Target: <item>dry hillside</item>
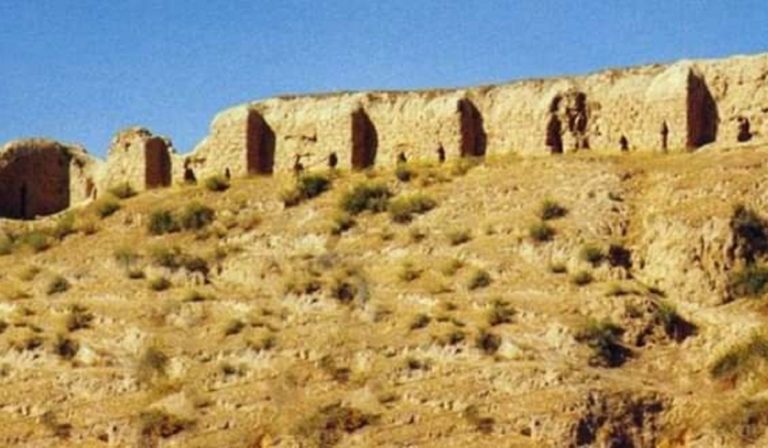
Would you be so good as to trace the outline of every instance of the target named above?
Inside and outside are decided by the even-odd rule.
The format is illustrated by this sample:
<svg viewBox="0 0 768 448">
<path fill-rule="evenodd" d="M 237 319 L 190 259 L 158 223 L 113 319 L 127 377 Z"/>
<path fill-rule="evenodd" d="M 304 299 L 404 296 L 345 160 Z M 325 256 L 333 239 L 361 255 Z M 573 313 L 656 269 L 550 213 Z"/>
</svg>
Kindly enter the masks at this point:
<svg viewBox="0 0 768 448">
<path fill-rule="evenodd" d="M 525 447 L 529 446 L 698 447 L 768 445 L 768 396 L 764 396 L 768 356 L 767 307 L 762 295 L 768 288 L 768 271 L 761 264 L 768 253 L 768 169 L 765 148 L 743 147 L 734 150 L 712 149 L 693 154 L 602 156 L 578 154 L 541 158 L 488 157 L 482 164 L 405 165 L 395 170 L 312 172 L 302 179 L 303 190 L 290 191 L 295 181 L 289 174 L 233 180 L 227 190 L 224 179 L 145 192 L 125 199 L 105 197 L 68 213 L 33 222 L 2 221 L 0 268 L 0 446 L 177 446 L 181 447 L 336 446 Z"/>
</svg>

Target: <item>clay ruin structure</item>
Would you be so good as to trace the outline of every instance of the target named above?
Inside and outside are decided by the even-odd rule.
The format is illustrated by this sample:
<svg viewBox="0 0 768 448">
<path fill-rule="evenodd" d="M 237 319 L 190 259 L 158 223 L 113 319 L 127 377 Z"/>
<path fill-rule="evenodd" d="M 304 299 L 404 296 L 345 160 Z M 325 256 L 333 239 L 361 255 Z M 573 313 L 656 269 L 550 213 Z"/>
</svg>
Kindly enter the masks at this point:
<svg viewBox="0 0 768 448">
<path fill-rule="evenodd" d="M 768 88 L 764 82 L 768 69 L 768 54 L 716 60 L 682 61 L 669 65 L 652 65 L 604 71 L 585 76 L 517 81 L 509 84 L 462 89 L 394 92 L 365 92 L 279 97 L 241 105 L 220 113 L 213 122 L 209 136 L 198 145 L 194 155 L 209 174 L 222 173 L 224 159 L 239 174 L 249 173 L 240 160 L 262 138 L 246 131 L 250 115 L 257 114 L 268 122 L 272 132 L 269 152 L 274 155 L 274 171 L 289 171 L 295 154 L 304 154 L 307 167 L 324 166 L 331 152 L 338 154 L 341 167 L 358 168 L 370 165 L 370 160 L 362 155 L 375 153 L 374 164 L 394 165 L 402 152 L 411 160 L 434 160 L 437 149 L 442 147 L 446 158 L 513 152 L 523 155 L 538 155 L 589 150 L 599 152 L 650 151 L 691 151 L 713 143 L 730 144 L 756 140 L 768 135 Z M 350 128 L 348 116 L 357 117 Z"/>
<path fill-rule="evenodd" d="M 126 182 L 135 190 L 139 191 L 170 186 L 172 182 L 172 157 L 174 152 L 171 143 L 168 139 L 153 135 L 148 129 L 137 127 L 122 130 L 116 134 L 112 141 L 109 151 L 102 184 L 107 188 Z"/>
<path fill-rule="evenodd" d="M 19 219 L 30 219 L 40 216 L 49 215 L 67 209 L 72 204 L 81 202 L 95 194 L 95 165 L 82 148 L 44 139 L 30 139 L 11 142 L 0 148 L 0 217 Z"/>
<path fill-rule="evenodd" d="M 191 183 L 212 175 L 235 177 L 309 171 L 316 169 L 366 169 L 375 166 L 392 166 L 401 161 L 436 161 L 510 153 L 533 156 L 585 151 L 612 153 L 638 151 L 654 152 L 693 151 L 707 145 L 761 144 L 768 139 L 768 53 L 717 60 L 682 61 L 667 65 L 660 64 L 607 70 L 584 76 L 526 80 L 497 85 L 445 90 L 348 92 L 300 96 L 283 96 L 240 105 L 218 113 L 210 126 L 210 133 L 185 157 L 176 154 L 169 140 L 142 128 L 128 128 L 115 135 L 105 163 L 88 157 L 85 151 L 49 141 L 19 141 L 8 144 L 0 155 L 0 216 L 25 218 L 52 213 L 93 197 L 117 184 L 128 182 L 135 191 L 164 187 L 177 183 Z M 44 176 L 45 181 L 31 183 L 32 176 Z"/>
</svg>

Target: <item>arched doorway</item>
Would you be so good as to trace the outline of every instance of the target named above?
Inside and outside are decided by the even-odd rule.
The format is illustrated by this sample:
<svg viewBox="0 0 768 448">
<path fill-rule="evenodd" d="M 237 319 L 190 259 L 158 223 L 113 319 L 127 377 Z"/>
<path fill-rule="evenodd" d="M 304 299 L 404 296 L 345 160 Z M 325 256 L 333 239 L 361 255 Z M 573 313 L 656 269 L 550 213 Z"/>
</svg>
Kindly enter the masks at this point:
<svg viewBox="0 0 768 448">
<path fill-rule="evenodd" d="M 353 113 L 351 118 L 352 146 L 351 164 L 353 169 L 359 170 L 368 168 L 374 165 L 375 161 L 378 144 L 378 135 L 375 126 L 367 114 L 362 108 Z"/>
</svg>

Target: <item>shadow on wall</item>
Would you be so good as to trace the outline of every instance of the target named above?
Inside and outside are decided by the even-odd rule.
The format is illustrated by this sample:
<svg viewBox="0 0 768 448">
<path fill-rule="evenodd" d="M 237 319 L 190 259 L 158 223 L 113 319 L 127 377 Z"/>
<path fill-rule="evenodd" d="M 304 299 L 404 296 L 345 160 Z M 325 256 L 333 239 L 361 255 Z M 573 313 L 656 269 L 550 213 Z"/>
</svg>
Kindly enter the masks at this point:
<svg viewBox="0 0 768 448">
<path fill-rule="evenodd" d="M 688 81 L 687 110 L 687 135 L 686 144 L 688 149 L 692 150 L 716 140 L 719 121 L 719 114 L 716 102 L 711 93 L 704 79 L 690 72 Z"/>
<path fill-rule="evenodd" d="M 359 109 L 353 113 L 351 118 L 352 146 L 352 168 L 357 170 L 369 168 L 374 165 L 378 146 L 378 134 L 376 129 L 366 112 L 362 109 Z"/>
<path fill-rule="evenodd" d="M 460 145 L 461 157 L 481 157 L 485 155 L 487 144 L 487 135 L 484 129 L 484 123 L 483 118 L 480 112 L 474 104 L 470 100 L 465 98 L 458 101 L 457 106 L 457 110 L 460 116 L 460 121 L 461 143 Z"/>
<path fill-rule="evenodd" d="M 168 148 L 165 141 L 159 137 L 153 137 L 146 141 L 145 148 L 145 188 L 148 189 L 167 187 L 171 185 L 171 162 Z"/>
<path fill-rule="evenodd" d="M 262 174 L 267 175 L 273 173 L 276 141 L 275 132 L 261 115 L 255 111 L 250 111 L 247 120 L 246 142 L 247 174 Z"/>
<path fill-rule="evenodd" d="M 49 215 L 68 208 L 70 204 L 70 176 L 69 167 L 70 157 L 62 150 L 49 150 L 45 148 L 37 150 L 27 147 L 26 152 L 14 158 L 0 170 L 0 217 L 19 219 L 33 219 L 39 215 Z"/>
</svg>

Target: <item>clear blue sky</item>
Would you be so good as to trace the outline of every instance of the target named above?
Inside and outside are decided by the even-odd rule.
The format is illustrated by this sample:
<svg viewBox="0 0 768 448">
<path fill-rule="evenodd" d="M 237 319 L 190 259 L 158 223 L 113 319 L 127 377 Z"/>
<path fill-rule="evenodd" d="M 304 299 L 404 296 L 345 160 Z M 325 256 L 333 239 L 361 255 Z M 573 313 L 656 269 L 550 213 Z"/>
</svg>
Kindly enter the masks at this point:
<svg viewBox="0 0 768 448">
<path fill-rule="evenodd" d="M 279 94 L 337 90 L 392 89 L 461 86 L 523 78 L 589 72 L 602 68 L 671 60 L 768 51 L 768 3 L 764 0 L 568 0 L 471 1 L 429 0 L 246 1 L 224 0 L 148 1 L 127 0 L 0 0 L 0 142 L 27 136 L 45 136 L 84 144 L 90 152 L 103 156 L 114 132 L 123 127 L 140 124 L 171 137 L 182 153 L 191 149 L 207 132 L 209 122 L 217 111 L 234 104 Z"/>
</svg>

